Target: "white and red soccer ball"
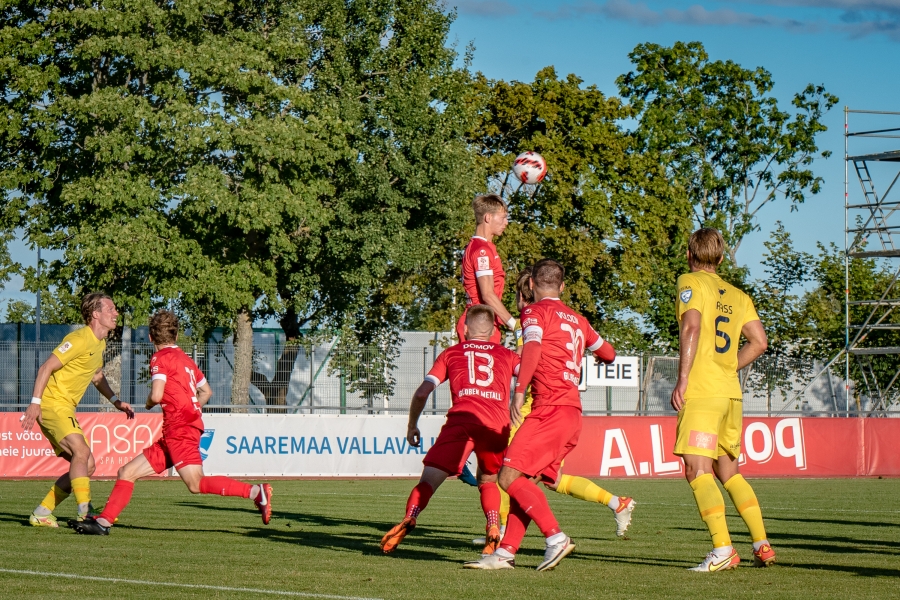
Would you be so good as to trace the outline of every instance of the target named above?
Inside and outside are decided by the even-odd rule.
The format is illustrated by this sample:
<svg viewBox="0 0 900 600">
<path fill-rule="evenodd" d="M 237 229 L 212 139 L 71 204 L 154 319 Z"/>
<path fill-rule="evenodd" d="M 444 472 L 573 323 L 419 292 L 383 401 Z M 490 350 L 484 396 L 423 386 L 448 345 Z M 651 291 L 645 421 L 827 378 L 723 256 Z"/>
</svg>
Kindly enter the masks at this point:
<svg viewBox="0 0 900 600">
<path fill-rule="evenodd" d="M 517 156 L 513 164 L 513 173 L 518 180 L 525 184 L 533 185 L 538 183 L 543 180 L 547 173 L 547 165 L 545 160 L 539 153 L 528 151 Z"/>
</svg>

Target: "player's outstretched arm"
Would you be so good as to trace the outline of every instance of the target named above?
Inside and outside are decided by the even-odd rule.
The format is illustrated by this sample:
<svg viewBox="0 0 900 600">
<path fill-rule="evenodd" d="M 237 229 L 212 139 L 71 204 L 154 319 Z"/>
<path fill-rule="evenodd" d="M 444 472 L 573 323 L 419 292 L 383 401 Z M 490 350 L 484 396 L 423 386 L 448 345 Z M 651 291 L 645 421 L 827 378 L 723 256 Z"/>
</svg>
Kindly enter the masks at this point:
<svg viewBox="0 0 900 600">
<path fill-rule="evenodd" d="M 102 370 L 98 370 L 92 378 L 92 382 L 100 394 L 106 398 L 119 410 L 126 414 L 127 419 L 134 419 L 134 413 L 129 404 L 121 401 L 112 389 L 104 375 Z"/>
<path fill-rule="evenodd" d="M 671 397 L 671 405 L 676 411 L 680 411 L 684 405 L 684 394 L 687 388 L 689 374 L 696 356 L 699 339 L 701 322 L 701 315 L 698 310 L 692 309 L 685 312 L 682 316 L 679 338 L 679 367 L 677 383 Z"/>
<path fill-rule="evenodd" d="M 738 353 L 738 370 L 745 368 L 753 362 L 767 350 L 767 337 L 761 321 L 757 320 L 748 323 L 743 326 L 741 332 L 748 341 L 740 349 Z"/>
<path fill-rule="evenodd" d="M 510 314 L 494 291 L 494 277 L 491 275 L 484 275 L 476 279 L 480 296 L 483 302 L 492 308 L 499 319 L 506 324 L 511 331 L 514 330 L 516 319 Z"/>
<path fill-rule="evenodd" d="M 22 420 L 23 429 L 29 430 L 33 427 L 35 422 L 40 418 L 41 410 L 39 401 L 53 372 L 61 368 L 63 364 L 55 354 L 51 354 L 49 358 L 40 366 L 33 389 L 32 399 L 32 403 L 26 410 Z"/>
<path fill-rule="evenodd" d="M 434 382 L 429 381 L 423 381 L 414 393 L 410 404 L 408 424 L 407 440 L 412 447 L 419 447 L 421 440 L 421 433 L 417 426 L 418 420 L 426 405 L 428 396 L 435 388 Z"/>
</svg>

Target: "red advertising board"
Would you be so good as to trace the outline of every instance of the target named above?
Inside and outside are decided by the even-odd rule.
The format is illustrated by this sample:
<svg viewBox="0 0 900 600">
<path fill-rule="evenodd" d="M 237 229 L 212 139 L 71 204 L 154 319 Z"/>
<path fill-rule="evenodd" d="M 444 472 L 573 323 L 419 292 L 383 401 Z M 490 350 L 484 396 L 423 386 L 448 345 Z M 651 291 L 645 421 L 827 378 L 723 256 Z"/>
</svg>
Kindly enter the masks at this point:
<svg viewBox="0 0 900 600">
<path fill-rule="evenodd" d="M 742 441 L 741 471 L 751 477 L 819 477 L 900 476 L 900 453 L 893 442 L 900 438 L 900 419 L 814 418 L 767 418 L 745 417 Z M 614 477 L 683 477 L 683 463 L 671 453 L 675 440 L 676 419 L 672 417 L 585 417 L 580 444 L 565 461 L 565 473 L 593 478 Z M 96 464 L 95 477 L 115 477 L 117 471 L 160 435 L 162 421 L 161 414 L 138 414 L 134 420 L 126 420 L 122 413 L 78 413 L 78 419 L 92 448 Z M 56 457 L 38 429 L 24 433 L 17 413 L 0 413 L 0 478 L 56 477 L 67 470 L 67 462 Z M 282 476 L 304 477 L 309 457 L 296 462 L 296 471 L 266 464 L 278 458 L 261 447 L 251 456 L 261 472 L 277 472 Z M 292 420 L 281 425 L 292 431 L 316 426 L 315 415 L 281 415 L 270 424 L 265 418 L 254 426 L 265 441 L 276 421 Z M 380 427 L 399 441 L 405 437 L 406 417 L 385 417 Z M 209 416 L 209 435 L 225 427 L 218 419 L 241 419 L 241 415 L 233 416 Z M 229 447 L 226 440 L 217 440 L 212 450 L 225 452 Z M 341 440 L 335 439 L 333 452 L 338 452 Z M 379 460 L 391 460 L 393 455 L 384 454 Z M 326 471 L 317 476 L 329 476 Z"/>
<path fill-rule="evenodd" d="M 900 419 L 818 418 L 769 418 L 743 417 L 741 472 L 752 477 L 847 477 L 880 475 L 900 476 L 900 457 L 890 441 L 900 438 Z M 565 461 L 565 472 L 588 477 L 644 477 L 683 476 L 683 463 L 671 453 L 675 440 L 676 417 L 585 417 L 582 435 L 578 447 Z"/>
<path fill-rule="evenodd" d="M 78 413 L 78 421 L 92 449 L 96 465 L 93 477 L 115 477 L 119 468 L 128 462 L 159 436 L 162 424 L 162 414 L 137 414 L 133 420 L 127 420 L 124 414 L 117 411 L 113 413 Z M 2 413 L 0 417 L 0 477 L 9 478 L 32 477 L 51 477 L 60 475 L 68 470 L 68 462 L 57 457 L 37 426 L 27 433 L 22 429 L 20 421 L 21 413 Z"/>
</svg>

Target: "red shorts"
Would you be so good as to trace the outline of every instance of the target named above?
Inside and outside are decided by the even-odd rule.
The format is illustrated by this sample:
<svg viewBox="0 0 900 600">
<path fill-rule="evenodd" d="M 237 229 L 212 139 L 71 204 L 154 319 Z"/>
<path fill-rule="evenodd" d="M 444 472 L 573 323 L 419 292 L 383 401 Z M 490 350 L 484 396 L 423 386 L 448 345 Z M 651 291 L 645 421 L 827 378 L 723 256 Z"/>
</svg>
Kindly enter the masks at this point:
<svg viewBox="0 0 900 600">
<path fill-rule="evenodd" d="M 465 335 L 465 320 L 468 307 L 464 311 L 457 323 L 456 330 L 459 342 L 462 342 L 466 340 Z M 495 321 L 493 332 L 489 341 L 496 343 L 501 343 L 501 333 Z"/>
<path fill-rule="evenodd" d="M 578 407 L 568 406 L 545 405 L 534 409 L 525 419 L 513 438 L 504 458 L 504 466 L 517 470 L 530 477 L 540 476 L 543 481 L 553 483 L 557 481 L 562 460 L 577 446 L 582 427 L 581 411 Z"/>
<path fill-rule="evenodd" d="M 144 455 L 156 473 L 160 473 L 169 468 L 173 467 L 178 468 L 189 465 L 202 465 L 202 460 L 199 448 L 200 438 L 203 431 L 193 427 L 183 427 L 167 432 L 154 443 L 142 451 Z"/>
<path fill-rule="evenodd" d="M 479 467 L 484 474 L 497 474 L 503 463 L 503 456 L 509 440 L 509 427 L 497 431 L 482 425 L 466 422 L 460 422 L 450 417 L 442 428 L 437 439 L 422 461 L 424 465 L 439 469 L 451 475 L 460 475 L 467 459 L 474 449 Z"/>
</svg>

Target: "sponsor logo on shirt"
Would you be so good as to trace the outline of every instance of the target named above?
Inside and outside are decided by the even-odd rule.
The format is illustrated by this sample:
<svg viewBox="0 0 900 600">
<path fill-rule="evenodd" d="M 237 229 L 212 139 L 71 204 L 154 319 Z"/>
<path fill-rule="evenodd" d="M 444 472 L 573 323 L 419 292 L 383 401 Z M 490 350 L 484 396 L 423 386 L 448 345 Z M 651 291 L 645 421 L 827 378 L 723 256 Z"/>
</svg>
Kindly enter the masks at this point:
<svg viewBox="0 0 900 600">
<path fill-rule="evenodd" d="M 535 318 L 529 318 L 522 321 L 522 328 L 527 327 L 533 325 L 537 325 L 538 323 L 537 319 Z"/>
<path fill-rule="evenodd" d="M 478 270 L 490 270 L 490 259 L 486 256 L 481 256 L 477 258 Z"/>
<path fill-rule="evenodd" d="M 688 289 L 683 291 L 680 293 L 680 298 L 683 304 L 684 303 L 688 303 L 692 296 L 692 289 Z"/>
<path fill-rule="evenodd" d="M 480 396 L 487 399 L 498 401 L 503 401 L 504 399 L 500 393 L 493 391 L 474 388 L 466 388 L 459 391 L 457 395 L 458 397 L 471 396 Z"/>
<path fill-rule="evenodd" d="M 72 344 L 69 342 L 64 342 L 58 349 L 59 353 L 64 353 L 68 351 L 68 350 L 72 348 Z"/>
</svg>

